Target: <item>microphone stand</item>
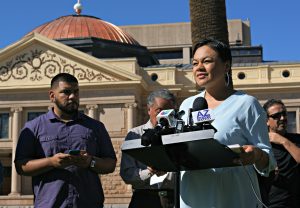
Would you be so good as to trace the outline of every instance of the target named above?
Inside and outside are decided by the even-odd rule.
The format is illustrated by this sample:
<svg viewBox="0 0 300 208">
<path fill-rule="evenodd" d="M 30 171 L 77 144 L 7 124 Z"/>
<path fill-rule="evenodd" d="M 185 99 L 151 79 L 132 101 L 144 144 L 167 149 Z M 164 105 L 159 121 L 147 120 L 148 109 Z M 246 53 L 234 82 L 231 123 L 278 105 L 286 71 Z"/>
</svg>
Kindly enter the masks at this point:
<svg viewBox="0 0 300 208">
<path fill-rule="evenodd" d="M 174 202 L 175 208 L 180 208 L 180 171 L 181 170 L 175 172 L 175 184 L 174 195 L 175 199 Z"/>
</svg>

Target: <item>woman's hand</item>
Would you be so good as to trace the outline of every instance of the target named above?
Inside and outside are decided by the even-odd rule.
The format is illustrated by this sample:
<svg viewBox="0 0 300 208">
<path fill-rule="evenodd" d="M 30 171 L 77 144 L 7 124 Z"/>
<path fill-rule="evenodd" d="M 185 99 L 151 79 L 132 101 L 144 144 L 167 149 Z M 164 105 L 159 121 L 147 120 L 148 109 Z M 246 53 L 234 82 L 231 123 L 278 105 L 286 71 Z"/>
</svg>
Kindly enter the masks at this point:
<svg viewBox="0 0 300 208">
<path fill-rule="evenodd" d="M 255 164 L 257 168 L 261 170 L 265 168 L 268 165 L 269 159 L 268 155 L 264 151 L 257 147 L 252 145 L 243 145 L 243 150 L 244 150 L 240 155 L 239 154 L 240 158 L 235 160 L 234 162 L 237 164 L 249 165 L 254 164 Z"/>
<path fill-rule="evenodd" d="M 243 148 L 243 150 L 239 155 L 239 159 L 234 162 L 237 162 L 238 164 L 242 163 L 243 165 L 247 165 L 254 164 L 257 158 L 257 154 L 255 149 L 256 147 L 252 145 L 245 145 L 241 148 Z"/>
</svg>

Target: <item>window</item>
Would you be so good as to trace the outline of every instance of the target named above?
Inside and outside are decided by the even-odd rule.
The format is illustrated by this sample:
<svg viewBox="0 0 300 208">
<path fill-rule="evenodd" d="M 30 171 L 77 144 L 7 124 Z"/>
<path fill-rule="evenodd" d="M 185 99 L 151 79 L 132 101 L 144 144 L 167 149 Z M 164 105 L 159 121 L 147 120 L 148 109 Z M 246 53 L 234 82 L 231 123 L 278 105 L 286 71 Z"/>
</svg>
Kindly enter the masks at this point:
<svg viewBox="0 0 300 208">
<path fill-rule="evenodd" d="M 179 59 L 183 58 L 183 54 L 181 49 L 180 51 L 161 51 L 153 52 L 157 59 Z"/>
<path fill-rule="evenodd" d="M 46 112 L 28 112 L 27 115 L 27 121 L 33 120 L 35 118 L 45 113 Z"/>
<path fill-rule="evenodd" d="M 287 126 L 287 131 L 291 133 L 297 133 L 296 120 L 296 112 L 294 111 L 290 111 L 292 112 L 287 112 L 288 125 Z"/>
<path fill-rule="evenodd" d="M 3 178 L 3 182 L 1 186 L 0 187 L 0 195 L 8 195 L 11 191 L 11 173 L 12 169 L 11 166 L 3 166 L 2 173 Z"/>
<path fill-rule="evenodd" d="M 4 138 L 8 138 L 9 122 L 9 113 L 0 113 L 0 139 Z"/>
<path fill-rule="evenodd" d="M 245 79 L 246 76 L 244 72 L 239 72 L 237 76 L 239 77 L 237 78 L 241 80 Z"/>
<path fill-rule="evenodd" d="M 290 74 L 289 70 L 285 70 L 282 72 L 282 76 L 286 78 L 290 76 Z"/>
</svg>

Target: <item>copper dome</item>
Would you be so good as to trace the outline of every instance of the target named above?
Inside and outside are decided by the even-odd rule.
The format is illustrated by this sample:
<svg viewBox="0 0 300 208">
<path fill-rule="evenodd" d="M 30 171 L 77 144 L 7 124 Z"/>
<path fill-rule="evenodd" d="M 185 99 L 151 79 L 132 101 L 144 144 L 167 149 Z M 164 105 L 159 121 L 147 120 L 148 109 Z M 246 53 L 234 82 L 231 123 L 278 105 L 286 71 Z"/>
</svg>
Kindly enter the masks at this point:
<svg viewBox="0 0 300 208">
<path fill-rule="evenodd" d="M 84 38 L 93 37 L 108 40 L 114 41 L 127 44 L 134 45 L 141 45 L 137 41 L 124 31 L 118 27 L 108 22 L 102 20 L 98 18 L 92 16 L 80 15 L 71 15 L 67 16 L 63 16 L 56 19 L 50 22 L 44 24 L 38 27 L 29 33 L 36 32 L 51 39 L 59 40 L 60 39 Z"/>
</svg>

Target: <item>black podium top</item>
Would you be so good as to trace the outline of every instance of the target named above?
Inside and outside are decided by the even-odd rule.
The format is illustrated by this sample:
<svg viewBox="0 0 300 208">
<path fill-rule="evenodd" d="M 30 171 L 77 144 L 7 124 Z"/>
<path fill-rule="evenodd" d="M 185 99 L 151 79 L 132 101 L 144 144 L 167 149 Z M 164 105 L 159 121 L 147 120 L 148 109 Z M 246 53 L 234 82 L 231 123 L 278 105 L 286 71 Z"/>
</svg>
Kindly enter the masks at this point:
<svg viewBox="0 0 300 208">
<path fill-rule="evenodd" d="M 141 139 L 130 140 L 124 142 L 121 148 L 122 152 L 131 156 L 135 159 L 155 169 L 164 171 L 173 172 L 183 170 L 194 170 L 223 167 L 238 166 L 232 162 L 234 158 L 238 158 L 238 154 L 230 149 L 228 146 L 222 144 L 213 138 L 214 134 L 214 130 L 210 129 L 208 130 L 204 130 L 187 132 L 167 135 L 162 136 L 162 145 L 148 146 L 146 147 L 141 145 Z"/>
</svg>

